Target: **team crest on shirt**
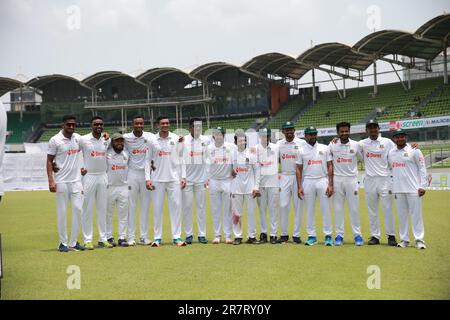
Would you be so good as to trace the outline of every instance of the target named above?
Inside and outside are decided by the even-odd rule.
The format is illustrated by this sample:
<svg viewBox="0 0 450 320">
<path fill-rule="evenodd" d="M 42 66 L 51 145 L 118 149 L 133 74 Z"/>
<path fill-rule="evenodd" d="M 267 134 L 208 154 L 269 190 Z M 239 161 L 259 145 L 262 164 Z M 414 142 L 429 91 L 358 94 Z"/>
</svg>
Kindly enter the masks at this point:
<svg viewBox="0 0 450 320">
<path fill-rule="evenodd" d="M 109 143 L 105 141 L 104 143 L 103 143 L 105 147 L 107 147 Z"/>
<path fill-rule="evenodd" d="M 323 152 L 321 151 L 319 151 L 319 155 L 323 155 Z"/>
<path fill-rule="evenodd" d="M 409 156 L 407 152 L 405 152 L 404 155 L 404 157 L 408 157 Z"/>
<path fill-rule="evenodd" d="M 123 158 L 124 161 L 128 161 L 128 157 L 124 155 Z"/>
<path fill-rule="evenodd" d="M 144 143 L 147 143 L 148 142 L 147 139 L 144 139 Z"/>
<path fill-rule="evenodd" d="M 172 141 L 171 140 L 170 145 L 174 146 L 176 144 L 174 143 L 176 142 Z"/>
<path fill-rule="evenodd" d="M 382 149 L 384 149 L 384 145 L 382 144 L 380 144 L 379 148 Z"/>
<path fill-rule="evenodd" d="M 201 144 L 202 147 L 205 147 L 206 145 L 203 141 Z"/>
<path fill-rule="evenodd" d="M 246 158 L 245 160 L 246 164 L 249 164 L 250 161 L 249 158 Z"/>
<path fill-rule="evenodd" d="M 355 150 L 351 149 L 350 148 L 350 153 L 354 154 L 355 152 Z"/>
<path fill-rule="evenodd" d="M 298 148 L 297 144 L 295 147 L 294 145 L 294 149 L 297 150 Z"/>
</svg>

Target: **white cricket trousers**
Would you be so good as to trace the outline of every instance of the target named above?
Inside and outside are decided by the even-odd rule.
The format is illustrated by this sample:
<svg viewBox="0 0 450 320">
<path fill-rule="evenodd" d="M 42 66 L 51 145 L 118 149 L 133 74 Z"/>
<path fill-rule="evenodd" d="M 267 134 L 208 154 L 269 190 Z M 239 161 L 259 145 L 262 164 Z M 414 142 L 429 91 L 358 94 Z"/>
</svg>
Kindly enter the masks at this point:
<svg viewBox="0 0 450 320">
<path fill-rule="evenodd" d="M 260 232 L 267 234 L 267 218 L 266 214 L 268 208 L 269 209 L 270 231 L 270 236 L 277 236 L 278 230 L 278 222 L 279 206 L 280 192 L 278 187 L 261 187 L 260 190 L 261 196 L 257 200 L 259 208 L 260 228 Z"/>
<path fill-rule="evenodd" d="M 330 205 L 330 201 L 326 194 L 328 183 L 328 179 L 326 178 L 310 179 L 312 178 L 305 178 L 303 182 L 303 186 L 305 201 L 306 212 L 307 231 L 308 236 L 316 237 L 315 213 L 315 209 L 316 199 L 318 199 L 320 207 L 322 214 L 322 220 L 323 232 L 325 236 L 332 236 L 332 223 Z"/>
<path fill-rule="evenodd" d="M 80 232 L 82 212 L 84 196 L 83 193 L 83 187 L 81 181 L 69 183 L 57 183 L 56 199 L 57 211 L 57 223 L 60 243 L 66 246 L 75 246 Z M 72 218 L 70 238 L 70 242 L 68 241 L 67 228 L 67 208 L 69 203 L 71 203 L 72 211 Z"/>
<path fill-rule="evenodd" d="M 189 183 L 182 191 L 183 215 L 184 230 L 186 237 L 193 236 L 193 199 L 195 195 L 195 202 L 197 219 L 198 235 L 200 237 L 206 237 L 206 189 L 204 183 L 194 183 L 196 184 Z"/>
<path fill-rule="evenodd" d="M 233 194 L 231 199 L 232 203 L 232 212 L 241 217 L 238 224 L 232 224 L 233 232 L 236 238 L 242 238 L 242 219 L 245 203 L 247 215 L 247 238 L 256 238 L 256 199 L 252 197 L 252 194 Z"/>
<path fill-rule="evenodd" d="M 127 235 L 128 219 L 128 200 L 129 194 L 128 189 L 128 185 L 111 185 L 107 187 L 108 200 L 107 205 L 106 234 L 107 239 L 113 238 L 113 220 L 114 208 L 117 208 L 118 217 L 119 239 L 125 240 Z"/>
<path fill-rule="evenodd" d="M 350 220 L 352 228 L 353 236 L 361 235 L 360 211 L 359 204 L 359 188 L 357 176 L 353 177 L 334 176 L 334 191 L 333 200 L 335 224 L 335 230 L 336 236 L 344 237 L 344 203 L 347 198 L 347 204 L 349 208 Z"/>
<path fill-rule="evenodd" d="M 145 175 L 144 170 L 137 170 L 129 169 L 127 177 L 127 181 L 129 186 L 129 199 L 128 222 L 128 242 L 135 241 L 136 237 L 136 214 L 138 199 L 139 197 L 140 207 L 140 238 L 148 239 L 149 218 L 149 214 L 152 192 L 146 188 Z"/>
<path fill-rule="evenodd" d="M 370 231 L 371 236 L 380 239 L 381 234 L 380 229 L 378 213 L 378 204 L 380 199 L 385 222 L 385 230 L 386 234 L 395 236 L 395 227 L 393 211 L 392 179 L 389 177 L 380 177 L 382 176 L 373 177 L 365 176 L 364 181 L 365 195 L 368 208 Z"/>
<path fill-rule="evenodd" d="M 223 211 L 223 229 L 226 239 L 231 238 L 232 230 L 232 223 L 231 200 L 231 184 L 232 178 L 226 179 L 209 179 L 210 203 L 212 213 L 214 233 L 214 238 L 220 238 L 222 233 L 222 209 Z"/>
<path fill-rule="evenodd" d="M 411 219 L 412 229 L 415 240 L 419 240 L 424 241 L 424 227 L 422 215 L 422 198 L 418 194 L 404 193 L 398 193 L 395 195 L 399 222 L 400 236 L 400 240 L 410 242 L 409 233 L 409 229 L 408 218 L 411 214 Z"/>
<path fill-rule="evenodd" d="M 172 182 L 153 182 L 155 189 L 153 192 L 154 209 L 153 213 L 154 219 L 154 239 L 162 239 L 164 204 L 165 195 L 167 192 L 168 200 L 172 235 L 172 239 L 177 239 L 181 237 L 181 222 L 182 218 L 181 207 L 181 187 L 179 181 Z"/>
<path fill-rule="evenodd" d="M 280 181 L 280 236 L 287 236 L 289 235 L 288 231 L 290 210 L 291 208 L 291 200 L 292 198 L 294 209 L 294 224 L 293 237 L 300 237 L 300 233 L 302 220 L 303 210 L 303 200 L 298 197 L 297 192 L 298 189 L 297 184 L 296 175 L 283 175 L 282 173 Z"/>
<path fill-rule="evenodd" d="M 82 177 L 83 188 L 85 193 L 84 198 L 82 218 L 83 235 L 85 243 L 93 241 L 93 216 L 94 202 L 96 205 L 97 221 L 99 237 L 98 241 L 102 242 L 106 241 L 106 220 L 107 198 L 107 183 L 108 181 L 106 173 L 98 175 L 90 174 L 89 173 Z"/>
</svg>

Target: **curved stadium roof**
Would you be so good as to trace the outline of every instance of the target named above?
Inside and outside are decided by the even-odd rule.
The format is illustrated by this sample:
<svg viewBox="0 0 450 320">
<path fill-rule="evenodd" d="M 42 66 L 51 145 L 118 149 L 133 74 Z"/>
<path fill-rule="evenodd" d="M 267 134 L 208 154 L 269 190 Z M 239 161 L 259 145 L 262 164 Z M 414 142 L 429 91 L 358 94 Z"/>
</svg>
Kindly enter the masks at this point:
<svg viewBox="0 0 450 320">
<path fill-rule="evenodd" d="M 0 78 L 0 96 L 23 85 L 37 88 L 42 87 L 51 82 L 63 79 L 73 80 L 90 89 L 94 89 L 101 83 L 110 79 L 121 77 L 129 77 L 144 86 L 163 77 L 176 75 L 192 79 L 206 80 L 213 75 L 223 70 L 230 69 L 236 69 L 243 72 L 264 77 L 272 75 L 284 78 L 299 79 L 311 69 L 324 65 L 360 71 L 367 69 L 375 60 L 391 54 L 426 59 L 433 59 L 449 45 L 450 29 L 450 14 L 443 14 L 426 22 L 413 33 L 397 30 L 383 30 L 372 33 L 363 38 L 352 47 L 347 45 L 335 42 L 319 44 L 305 51 L 296 58 L 285 54 L 275 52 L 259 55 L 253 58 L 240 67 L 224 62 L 214 62 L 201 65 L 188 74 L 176 68 L 154 68 L 146 71 L 135 78 L 127 74 L 117 71 L 102 71 L 88 77 L 81 81 L 69 76 L 61 75 L 48 75 L 34 78 L 26 83 L 10 78 Z"/>
</svg>

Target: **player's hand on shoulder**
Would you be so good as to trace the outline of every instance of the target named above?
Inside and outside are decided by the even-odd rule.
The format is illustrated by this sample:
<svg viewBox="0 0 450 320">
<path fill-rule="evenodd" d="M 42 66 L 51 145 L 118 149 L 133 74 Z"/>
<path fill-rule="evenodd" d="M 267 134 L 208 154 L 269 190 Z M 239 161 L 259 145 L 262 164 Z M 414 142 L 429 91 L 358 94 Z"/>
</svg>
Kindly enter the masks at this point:
<svg viewBox="0 0 450 320">
<path fill-rule="evenodd" d="M 109 140 L 110 136 L 108 132 L 103 132 L 103 137 L 105 140 Z"/>
</svg>

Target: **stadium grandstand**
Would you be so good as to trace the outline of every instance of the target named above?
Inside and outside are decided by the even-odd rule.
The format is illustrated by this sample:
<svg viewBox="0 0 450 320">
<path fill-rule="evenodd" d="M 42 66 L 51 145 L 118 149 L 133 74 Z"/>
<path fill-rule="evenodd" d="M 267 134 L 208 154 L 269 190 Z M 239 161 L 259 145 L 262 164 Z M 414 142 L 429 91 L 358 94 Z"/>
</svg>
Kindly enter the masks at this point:
<svg viewBox="0 0 450 320">
<path fill-rule="evenodd" d="M 444 161 L 450 150 L 448 143 L 450 136 L 450 87 L 448 83 L 447 53 L 450 31 L 450 14 L 444 14 L 427 21 L 413 33 L 394 30 L 382 30 L 371 33 L 352 46 L 334 42 L 318 44 L 296 56 L 275 52 L 259 55 L 239 66 L 224 62 L 212 62 L 201 65 L 189 72 L 169 67 L 152 68 L 134 76 L 118 71 L 102 71 L 82 79 L 57 74 L 40 76 L 24 82 L 9 78 L 0 78 L 0 97 L 9 92 L 19 93 L 19 98 L 11 99 L 11 110 L 8 114 L 8 144 L 20 144 L 26 142 L 45 142 L 57 132 L 62 115 L 70 113 L 76 115 L 79 122 L 78 130 L 81 134 L 89 132 L 89 119 L 94 115 L 101 115 L 105 120 L 107 131 L 129 131 L 132 117 L 137 114 L 142 114 L 146 117 L 148 130 L 155 131 L 154 120 L 161 114 L 171 117 L 173 128 L 187 128 L 188 121 L 193 116 L 202 118 L 208 128 L 222 126 L 228 129 L 256 129 L 264 127 L 279 129 L 282 123 L 289 120 L 294 122 L 299 130 L 312 124 L 320 128 L 333 128 L 338 121 L 348 121 L 355 125 L 363 124 L 369 119 L 376 119 L 381 123 L 391 124 L 404 120 L 425 120 L 428 126 L 411 128 L 411 137 L 416 141 L 445 141 L 438 146 L 449 149 L 440 154 Z M 399 77 L 397 82 L 380 84 L 378 78 L 377 61 L 393 65 L 391 73 Z M 325 81 L 334 86 L 335 90 L 321 91 L 315 77 L 317 72 L 328 74 L 330 79 Z M 346 81 L 356 81 L 358 88 L 346 88 Z M 300 83 L 301 78 L 310 73 L 312 82 Z M 364 79 L 373 78 L 373 85 L 364 86 Z M 415 71 L 424 75 L 422 80 L 411 76 Z M 403 78 L 394 66 L 403 68 Z M 361 138 L 363 132 L 356 132 L 354 137 Z M 24 92 L 35 92 L 25 97 Z M 332 135 L 330 130 L 322 136 Z M 389 130 L 384 134 L 389 136 Z"/>
</svg>

